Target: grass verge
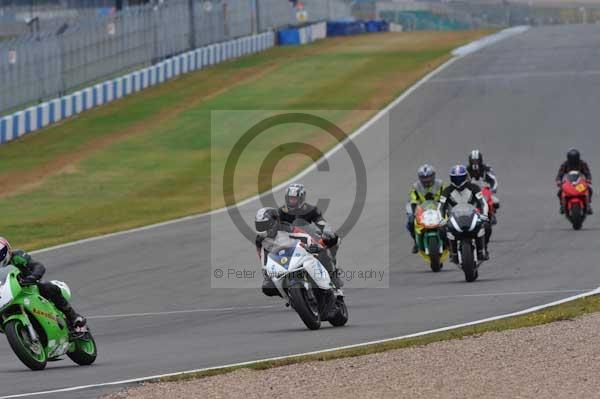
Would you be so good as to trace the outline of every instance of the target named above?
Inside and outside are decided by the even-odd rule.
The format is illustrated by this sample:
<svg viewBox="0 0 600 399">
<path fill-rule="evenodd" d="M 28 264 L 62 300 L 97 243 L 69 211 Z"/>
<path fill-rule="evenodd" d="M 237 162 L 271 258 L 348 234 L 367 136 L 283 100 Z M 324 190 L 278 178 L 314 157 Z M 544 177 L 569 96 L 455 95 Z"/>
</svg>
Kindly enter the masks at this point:
<svg viewBox="0 0 600 399">
<path fill-rule="evenodd" d="M 591 313 L 600 312 L 600 295 L 593 295 L 528 314 L 484 323 L 443 332 L 430 334 L 419 337 L 395 340 L 382 343 L 312 355 L 296 356 L 280 360 L 260 362 L 250 365 L 217 369 L 194 373 L 184 374 L 158 379 L 151 382 L 175 382 L 201 378 L 228 373 L 241 369 L 262 370 L 294 364 L 309 362 L 323 361 L 360 356 L 410 347 L 427 345 L 432 343 L 476 336 L 489 332 L 496 332 L 540 325 L 559 321 L 570 320 Z"/>
<path fill-rule="evenodd" d="M 211 112 L 217 110 L 335 110 L 332 121 L 351 132 L 419 79 L 449 58 L 452 49 L 485 35 L 490 31 L 424 32 L 378 34 L 326 40 L 304 47 L 278 47 L 263 53 L 224 63 L 215 67 L 182 76 L 167 83 L 90 111 L 40 132 L 0 147 L 0 176 L 4 190 L 0 194 L 0 206 L 3 210 L 2 233 L 18 247 L 33 249 L 158 222 L 221 207 L 224 199 L 210 195 L 220 192 L 219 182 L 214 180 L 211 169 L 222 166 L 233 144 L 235 136 L 225 134 L 211 139 Z M 279 131 L 264 140 L 275 137 L 282 142 L 303 140 L 324 151 L 335 144 L 326 134 L 294 128 Z M 309 161 L 306 157 L 291 156 L 277 164 L 273 183 L 281 182 L 306 166 Z M 236 199 L 257 194 L 256 177 L 241 173 L 236 180 Z M 238 170 L 256 173 L 261 160 L 251 156 L 240 162 Z M 244 128 L 243 121 L 232 118 L 227 128 L 233 132 Z"/>
</svg>

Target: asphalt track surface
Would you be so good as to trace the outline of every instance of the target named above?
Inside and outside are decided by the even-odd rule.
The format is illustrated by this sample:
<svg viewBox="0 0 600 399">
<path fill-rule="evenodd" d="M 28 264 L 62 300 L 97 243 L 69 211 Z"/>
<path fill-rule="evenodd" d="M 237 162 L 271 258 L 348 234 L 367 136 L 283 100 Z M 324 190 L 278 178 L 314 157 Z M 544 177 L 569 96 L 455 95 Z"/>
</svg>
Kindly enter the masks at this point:
<svg viewBox="0 0 600 399">
<path fill-rule="evenodd" d="M 368 172 L 368 200 L 358 226 L 348 235 L 340 253 L 340 264 L 383 264 L 389 259 L 389 288 L 346 289 L 351 322 L 344 328 L 325 327 L 316 332 L 307 331 L 294 312 L 285 308 L 280 300 L 266 298 L 256 289 L 211 289 L 211 258 L 238 264 L 255 263 L 253 246 L 242 239 L 225 212 L 139 232 L 67 247 L 37 255 L 48 265 L 48 278 L 67 280 L 74 292 L 74 304 L 89 320 L 99 346 L 98 362 L 92 367 L 79 367 L 67 360 L 50 364 L 44 372 L 30 373 L 15 357 L 4 338 L 0 343 L 0 396 L 113 381 L 310 351 L 417 332 L 520 310 L 596 288 L 600 283 L 597 252 L 600 225 L 595 216 L 588 219 L 582 231 L 573 232 L 565 219 L 558 215 L 554 175 L 567 148 L 578 145 L 593 169 L 600 164 L 600 111 L 600 26 L 565 26 L 533 29 L 458 60 L 429 81 L 391 111 L 389 120 L 383 120 L 355 139 Z M 486 159 L 497 169 L 502 207 L 491 245 L 492 260 L 481 267 L 479 281 L 467 285 L 461 272 L 447 264 L 442 273 L 434 274 L 411 252 L 404 226 L 404 202 L 417 167 L 425 161 L 434 163 L 442 177 L 450 166 L 464 159 L 473 147 L 481 148 Z M 303 178 L 312 198 L 329 197 L 333 201 L 326 214 L 335 226 L 343 222 L 356 192 L 347 154 L 341 150 L 330 159 L 330 172 L 313 172 Z M 46 396 L 65 398 L 96 397 L 108 391 L 104 388 Z M 248 220 L 259 205 L 255 201 L 240 208 Z M 219 236 L 211 256 L 210 232 Z M 138 315 L 150 312 L 167 312 L 162 314 Z"/>
</svg>

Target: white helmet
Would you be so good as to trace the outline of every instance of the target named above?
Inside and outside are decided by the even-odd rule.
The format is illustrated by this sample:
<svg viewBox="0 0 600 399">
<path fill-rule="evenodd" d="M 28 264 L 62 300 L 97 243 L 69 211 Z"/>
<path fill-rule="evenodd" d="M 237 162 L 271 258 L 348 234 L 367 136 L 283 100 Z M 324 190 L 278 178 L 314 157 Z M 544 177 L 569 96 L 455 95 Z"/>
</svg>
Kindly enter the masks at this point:
<svg viewBox="0 0 600 399">
<path fill-rule="evenodd" d="M 0 238 L 0 267 L 2 267 L 6 266 L 11 262 L 12 256 L 12 249 L 9 242 L 5 238 L 1 237 Z"/>
</svg>

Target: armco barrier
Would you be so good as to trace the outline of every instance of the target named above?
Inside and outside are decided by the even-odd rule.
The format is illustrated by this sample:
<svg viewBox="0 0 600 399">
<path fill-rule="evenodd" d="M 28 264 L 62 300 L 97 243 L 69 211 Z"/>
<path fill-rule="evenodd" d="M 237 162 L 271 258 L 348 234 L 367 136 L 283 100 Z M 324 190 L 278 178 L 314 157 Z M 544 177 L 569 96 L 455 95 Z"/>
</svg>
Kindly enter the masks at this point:
<svg viewBox="0 0 600 399">
<path fill-rule="evenodd" d="M 365 33 L 365 27 L 363 22 L 357 21 L 331 21 L 327 23 L 327 36 L 331 37 L 340 36 L 356 35 L 358 34 Z"/>
<path fill-rule="evenodd" d="M 322 22 L 298 28 L 293 27 L 279 30 L 278 33 L 278 44 L 283 46 L 288 45 L 302 45 L 326 38 L 327 36 L 327 26 L 326 22 Z"/>
<path fill-rule="evenodd" d="M 177 76 L 186 73 L 245 55 L 263 51 L 275 45 L 275 33 L 267 32 L 262 34 L 240 38 L 226 42 L 211 45 L 187 52 L 146 68 L 139 70 L 118 78 L 103 82 L 76 92 L 6 116 L 0 119 L 0 144 L 8 142 L 49 125 L 78 114 L 87 110 L 107 103 L 158 84 Z"/>
<path fill-rule="evenodd" d="M 331 37 L 340 36 L 344 36 L 360 34 L 367 32 L 386 32 L 390 30 L 390 25 L 386 21 L 376 20 L 369 21 L 331 21 L 327 23 L 327 36 Z"/>
<path fill-rule="evenodd" d="M 386 32 L 390 30 L 389 23 L 385 21 L 381 20 L 370 20 L 372 21 L 368 21 L 364 22 L 366 32 L 370 33 L 375 32 Z"/>
</svg>

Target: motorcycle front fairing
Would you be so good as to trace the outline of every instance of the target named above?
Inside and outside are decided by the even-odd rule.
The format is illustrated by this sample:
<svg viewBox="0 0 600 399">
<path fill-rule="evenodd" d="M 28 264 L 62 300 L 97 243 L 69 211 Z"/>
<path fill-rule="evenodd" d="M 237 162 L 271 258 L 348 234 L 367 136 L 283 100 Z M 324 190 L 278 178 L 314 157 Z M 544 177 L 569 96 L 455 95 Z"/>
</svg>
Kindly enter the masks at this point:
<svg viewBox="0 0 600 399">
<path fill-rule="evenodd" d="M 481 236 L 485 233 L 482 228 L 483 224 L 475 207 L 471 205 L 463 204 L 458 204 L 450 213 L 448 228 L 452 235 L 458 239 L 471 238 L 475 238 Z"/>
<path fill-rule="evenodd" d="M 579 173 L 575 173 L 571 172 L 563 179 L 562 190 L 563 195 L 566 201 L 573 198 L 579 198 L 583 200 L 587 200 L 589 192 L 588 184 L 586 180 L 579 175 Z"/>
<path fill-rule="evenodd" d="M 18 270 L 11 265 L 0 269 L 0 311 L 3 327 L 9 320 L 18 319 L 26 326 L 32 324 L 32 319 L 35 319 L 34 323 L 43 329 L 43 344 L 47 352 L 48 358 L 56 357 L 65 354 L 69 347 L 68 331 L 66 320 L 51 302 L 40 296 L 37 286 L 21 286 L 17 280 Z"/>
<path fill-rule="evenodd" d="M 266 263 L 263 267 L 264 272 L 272 281 L 282 296 L 287 297 L 284 284 L 287 278 L 291 275 L 305 271 L 319 288 L 324 289 L 331 289 L 331 281 L 328 272 L 320 262 L 311 254 L 306 251 L 300 240 L 288 238 L 285 240 L 278 240 L 273 248 L 267 255 Z"/>
</svg>

